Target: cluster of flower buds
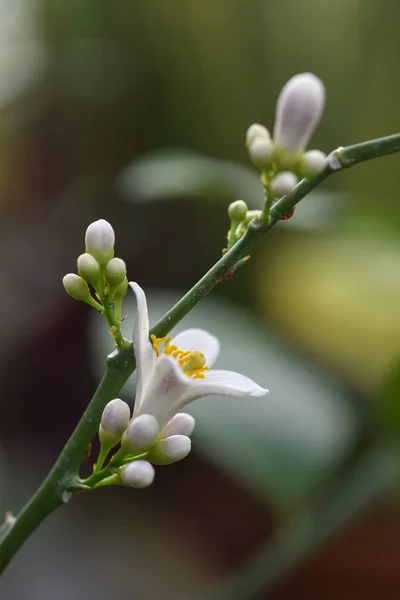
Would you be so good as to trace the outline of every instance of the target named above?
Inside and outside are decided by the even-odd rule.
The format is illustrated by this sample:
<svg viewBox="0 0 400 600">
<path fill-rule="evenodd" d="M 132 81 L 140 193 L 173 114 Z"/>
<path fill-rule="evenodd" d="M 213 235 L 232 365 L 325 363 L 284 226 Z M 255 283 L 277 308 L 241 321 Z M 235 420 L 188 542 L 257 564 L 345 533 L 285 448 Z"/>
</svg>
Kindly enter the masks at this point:
<svg viewBox="0 0 400 600">
<path fill-rule="evenodd" d="M 317 175 L 326 167 L 326 155 L 320 150 L 305 150 L 313 133 L 321 118 L 325 103 L 325 88 L 320 79 L 311 73 L 303 73 L 292 77 L 284 86 L 277 100 L 274 131 L 272 140 L 270 133 L 263 125 L 257 124 L 251 125 L 246 134 L 246 143 L 251 160 L 262 172 L 263 184 L 272 199 L 279 199 L 291 191 L 302 177 L 311 178 Z"/>
<path fill-rule="evenodd" d="M 228 215 L 231 222 L 231 226 L 227 236 L 227 251 L 231 248 L 245 232 L 250 221 L 261 216 L 261 210 L 249 210 L 245 200 L 236 200 L 229 205 L 228 210 Z"/>
<path fill-rule="evenodd" d="M 68 273 L 63 279 L 64 288 L 72 298 L 86 302 L 103 313 L 105 306 L 109 307 L 112 302 L 114 303 L 116 316 L 120 318 L 120 312 L 122 301 L 128 289 L 128 283 L 126 275 L 126 265 L 122 259 L 114 257 L 114 251 L 115 235 L 112 227 L 104 218 L 90 224 L 86 231 L 85 238 L 86 251 L 77 258 L 77 268 L 78 274 Z"/>
<path fill-rule="evenodd" d="M 99 456 L 103 460 L 114 446 L 120 443 L 120 448 L 117 454 L 119 467 L 118 472 L 110 481 L 110 483 L 117 483 L 136 488 L 148 487 L 153 482 L 155 474 L 153 465 L 168 465 L 183 459 L 189 454 L 191 447 L 190 436 L 194 430 L 195 420 L 191 415 L 184 413 L 177 413 L 161 431 L 155 417 L 149 414 L 144 414 L 131 418 L 128 404 L 117 398 L 108 403 L 103 412 L 99 429 L 99 436 L 101 447 Z"/>
</svg>

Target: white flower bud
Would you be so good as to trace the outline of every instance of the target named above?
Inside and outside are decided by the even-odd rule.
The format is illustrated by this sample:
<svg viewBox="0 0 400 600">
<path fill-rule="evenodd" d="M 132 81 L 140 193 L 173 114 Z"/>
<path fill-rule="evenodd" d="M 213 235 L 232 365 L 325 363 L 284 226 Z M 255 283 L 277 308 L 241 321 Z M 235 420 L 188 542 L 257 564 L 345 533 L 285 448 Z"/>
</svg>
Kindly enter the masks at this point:
<svg viewBox="0 0 400 600">
<path fill-rule="evenodd" d="M 277 146 L 293 153 L 298 153 L 306 147 L 321 117 L 325 103 L 325 89 L 321 80 L 312 73 L 302 73 L 291 78 L 284 86 L 277 100 L 274 133 L 273 138 Z"/>
<path fill-rule="evenodd" d="M 85 239 L 86 248 L 91 253 L 108 253 L 113 249 L 115 241 L 115 234 L 111 225 L 105 219 L 100 219 L 90 224 L 86 230 Z"/>
<path fill-rule="evenodd" d="M 299 165 L 299 172 L 302 177 L 312 178 L 322 172 L 326 166 L 326 154 L 319 150 L 311 150 L 306 152 L 303 156 Z"/>
<path fill-rule="evenodd" d="M 149 449 L 147 456 L 149 461 L 156 465 L 167 465 L 181 460 L 187 456 L 191 449 L 191 442 L 190 438 L 184 435 L 172 435 L 160 441 Z"/>
<path fill-rule="evenodd" d="M 262 125 L 256 123 L 251 125 L 248 129 L 246 133 L 246 144 L 248 149 L 255 139 L 262 138 L 269 140 L 271 137 L 269 132 L 267 128 Z"/>
<path fill-rule="evenodd" d="M 106 278 L 108 283 L 114 288 L 118 286 L 125 281 L 126 274 L 126 267 L 125 263 L 122 259 L 118 258 L 113 258 L 106 264 Z"/>
<path fill-rule="evenodd" d="M 127 452 L 132 452 L 138 449 L 146 448 L 152 444 L 156 439 L 159 432 L 159 426 L 155 417 L 148 414 L 144 414 L 136 417 L 132 420 L 125 432 L 122 439 L 122 447 Z"/>
<path fill-rule="evenodd" d="M 173 435 L 179 435 L 190 436 L 194 429 L 195 423 L 195 419 L 190 415 L 186 413 L 178 413 L 171 419 L 163 429 L 161 433 L 162 438 L 166 438 Z"/>
<path fill-rule="evenodd" d="M 151 485 L 155 476 L 155 471 L 153 466 L 149 462 L 142 460 L 138 460 L 132 462 L 121 468 L 120 472 L 123 483 L 129 487 L 138 488 L 144 488 Z"/>
<path fill-rule="evenodd" d="M 298 177 L 293 173 L 289 171 L 282 171 L 275 176 L 271 181 L 269 186 L 271 193 L 274 198 L 280 198 L 287 194 L 295 187 L 298 182 Z"/>
<path fill-rule="evenodd" d="M 109 445 L 114 445 L 119 442 L 123 433 L 128 426 L 130 418 L 130 409 L 127 403 L 118 398 L 112 400 L 106 405 L 102 414 L 99 430 L 99 437 L 102 444 Z"/>
<path fill-rule="evenodd" d="M 251 144 L 249 148 L 249 154 L 251 159 L 255 165 L 262 169 L 269 168 L 272 160 L 273 150 L 273 144 L 270 138 L 263 138 L 259 137 L 254 140 Z"/>
<path fill-rule="evenodd" d="M 78 257 L 77 262 L 77 266 L 79 275 L 86 281 L 94 285 L 98 282 L 100 275 L 100 266 L 97 260 L 89 254 L 85 253 Z"/>
<path fill-rule="evenodd" d="M 90 296 L 90 291 L 87 282 L 79 276 L 71 273 L 64 276 L 63 280 L 63 284 L 66 291 L 71 297 L 77 300 L 83 301 L 87 301 Z"/>
<path fill-rule="evenodd" d="M 239 222 L 245 219 L 247 212 L 248 208 L 246 203 L 242 200 L 238 200 L 231 203 L 228 208 L 228 215 L 231 221 Z"/>
</svg>

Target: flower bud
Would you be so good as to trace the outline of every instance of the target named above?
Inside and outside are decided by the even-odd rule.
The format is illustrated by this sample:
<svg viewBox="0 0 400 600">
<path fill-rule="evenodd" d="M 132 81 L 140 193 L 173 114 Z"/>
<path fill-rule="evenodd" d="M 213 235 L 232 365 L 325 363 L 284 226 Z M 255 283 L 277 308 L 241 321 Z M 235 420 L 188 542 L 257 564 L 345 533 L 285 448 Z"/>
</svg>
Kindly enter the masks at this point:
<svg viewBox="0 0 400 600">
<path fill-rule="evenodd" d="M 256 123 L 251 125 L 248 129 L 246 133 L 246 146 L 249 148 L 252 143 L 253 143 L 255 139 L 262 138 L 267 139 L 267 140 L 271 138 L 270 134 L 267 128 L 262 125 Z"/>
<path fill-rule="evenodd" d="M 162 438 L 166 438 L 173 435 L 177 435 L 190 436 L 194 429 L 195 423 L 195 419 L 190 415 L 186 413 L 178 413 L 171 419 L 163 429 L 161 433 Z"/>
<path fill-rule="evenodd" d="M 127 278 L 125 277 L 122 283 L 117 287 L 115 292 L 114 299 L 115 301 L 120 300 L 122 300 L 125 296 L 127 292 L 129 286 Z"/>
<path fill-rule="evenodd" d="M 123 436 L 121 446 L 127 453 L 134 452 L 138 449 L 148 448 L 156 439 L 159 432 L 159 426 L 155 417 L 148 414 L 144 414 L 136 417 L 131 421 Z"/>
<path fill-rule="evenodd" d="M 71 273 L 64 276 L 63 280 L 63 284 L 66 291 L 71 297 L 77 300 L 83 301 L 87 301 L 91 297 L 89 288 L 87 282 L 79 276 Z"/>
<path fill-rule="evenodd" d="M 190 438 L 184 435 L 172 435 L 160 441 L 148 450 L 147 457 L 150 462 L 156 465 L 167 465 L 181 460 L 187 456 L 191 449 L 191 442 Z"/>
<path fill-rule="evenodd" d="M 111 225 L 105 219 L 100 219 L 90 224 L 86 230 L 85 239 L 86 249 L 91 252 L 107 253 L 113 249 L 115 241 L 115 234 Z"/>
<path fill-rule="evenodd" d="M 93 285 L 96 285 L 99 279 L 100 275 L 100 266 L 97 260 L 89 254 L 85 253 L 78 257 L 77 262 L 78 273 L 84 280 Z"/>
<path fill-rule="evenodd" d="M 297 176 L 293 173 L 289 171 L 282 171 L 275 176 L 271 181 L 269 186 L 271 193 L 274 198 L 280 198 L 287 194 L 295 187 L 298 182 Z"/>
<path fill-rule="evenodd" d="M 228 208 L 228 215 L 231 221 L 239 222 L 243 220 L 246 216 L 248 208 L 246 203 L 242 200 L 238 200 L 231 203 Z"/>
<path fill-rule="evenodd" d="M 106 277 L 107 281 L 112 288 L 116 287 L 123 283 L 126 277 L 126 267 L 125 263 L 122 259 L 118 258 L 113 258 L 106 264 Z"/>
<path fill-rule="evenodd" d="M 272 142 L 270 138 L 257 137 L 251 144 L 249 148 L 249 154 L 252 161 L 255 165 L 262 169 L 267 169 L 270 165 L 272 160 L 273 150 L 273 146 Z"/>
<path fill-rule="evenodd" d="M 293 153 L 301 152 L 307 145 L 321 117 L 325 103 L 325 88 L 320 79 L 311 73 L 302 73 L 291 78 L 284 86 L 277 100 L 274 133 L 273 138 L 277 146 Z"/>
<path fill-rule="evenodd" d="M 326 166 L 326 154 L 319 150 L 310 150 L 305 153 L 302 158 L 298 168 L 299 174 L 303 177 L 311 178 L 314 177 L 324 170 Z"/>
<path fill-rule="evenodd" d="M 155 476 L 155 471 L 153 466 L 149 462 L 142 460 L 138 460 L 132 462 L 121 468 L 120 472 L 121 478 L 124 484 L 130 487 L 137 488 L 144 488 L 151 485 Z"/>
<path fill-rule="evenodd" d="M 99 437 L 102 444 L 112 447 L 119 442 L 123 433 L 128 426 L 130 418 L 130 409 L 127 403 L 118 398 L 109 401 L 102 414 L 101 421 L 99 428 Z"/>
</svg>

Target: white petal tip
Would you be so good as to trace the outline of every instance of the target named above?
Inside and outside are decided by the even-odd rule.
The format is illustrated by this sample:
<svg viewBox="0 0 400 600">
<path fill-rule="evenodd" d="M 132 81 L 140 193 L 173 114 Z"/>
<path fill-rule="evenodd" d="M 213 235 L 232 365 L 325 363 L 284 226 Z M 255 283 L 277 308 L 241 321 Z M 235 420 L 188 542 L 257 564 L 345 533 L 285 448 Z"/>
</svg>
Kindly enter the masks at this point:
<svg viewBox="0 0 400 600">
<path fill-rule="evenodd" d="M 186 413 L 178 413 L 172 418 L 162 431 L 162 437 L 166 438 L 173 435 L 179 435 L 190 436 L 193 432 L 195 425 L 195 421 L 194 417 Z"/>
<path fill-rule="evenodd" d="M 250 395 L 253 397 L 261 397 L 270 393 L 271 392 L 267 389 L 265 389 L 260 387 L 252 391 Z"/>
</svg>

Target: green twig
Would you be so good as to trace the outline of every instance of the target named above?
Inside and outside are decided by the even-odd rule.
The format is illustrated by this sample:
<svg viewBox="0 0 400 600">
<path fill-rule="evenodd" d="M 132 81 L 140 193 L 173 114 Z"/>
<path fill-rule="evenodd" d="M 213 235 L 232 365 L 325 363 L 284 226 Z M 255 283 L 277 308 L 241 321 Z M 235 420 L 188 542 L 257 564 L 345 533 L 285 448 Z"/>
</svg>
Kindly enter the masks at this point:
<svg viewBox="0 0 400 600">
<path fill-rule="evenodd" d="M 106 403 L 117 396 L 134 368 L 132 343 L 110 355 L 107 360 L 105 374 L 96 392 L 73 433 L 58 458 L 52 469 L 41 486 L 18 515 L 11 527 L 0 541 L 0 572 L 2 572 L 14 554 L 42 521 L 48 515 L 58 506 L 67 501 L 69 496 L 68 491 L 73 487 L 79 468 L 88 445 L 96 434 L 103 409 Z M 75 483 L 78 490 L 79 484 Z"/>
<path fill-rule="evenodd" d="M 116 397 L 135 367 L 132 345 L 124 340 L 122 335 L 116 339 L 118 348 L 107 360 L 106 372 L 94 396 L 52 469 L 41 486 L 18 515 L 13 523 L 0 540 L 0 572 L 2 572 L 18 549 L 48 514 L 68 499 L 68 490 L 76 487 L 77 491 L 83 487 L 77 478 L 79 467 L 87 447 L 96 434 L 102 411 L 107 402 Z M 338 149 L 328 157 L 328 164 L 324 172 L 311 181 L 306 179 L 300 182 L 291 193 L 279 200 L 270 210 L 270 219 L 268 223 L 262 223 L 254 218 L 245 234 L 167 314 L 153 327 L 151 333 L 159 337 L 167 335 L 176 324 L 193 309 L 196 304 L 216 287 L 218 283 L 224 281 L 250 252 L 255 243 L 285 214 L 328 176 L 342 169 L 379 156 L 400 151 L 400 133 L 392 136 Z M 116 325 L 110 306 L 110 314 L 106 315 L 112 320 L 112 325 Z"/>
</svg>

